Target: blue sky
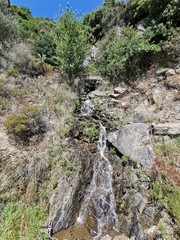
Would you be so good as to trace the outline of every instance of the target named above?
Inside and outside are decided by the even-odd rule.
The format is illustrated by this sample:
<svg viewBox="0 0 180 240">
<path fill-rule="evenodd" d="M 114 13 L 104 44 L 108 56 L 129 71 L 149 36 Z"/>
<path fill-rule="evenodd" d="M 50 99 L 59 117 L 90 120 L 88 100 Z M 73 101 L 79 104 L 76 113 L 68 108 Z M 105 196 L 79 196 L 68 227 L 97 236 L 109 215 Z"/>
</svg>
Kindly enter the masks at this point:
<svg viewBox="0 0 180 240">
<path fill-rule="evenodd" d="M 59 11 L 60 5 L 61 5 L 63 9 L 67 6 L 67 3 L 68 1 L 73 8 L 74 9 L 81 10 L 83 14 L 91 11 L 97 7 L 102 5 L 103 1 L 104 0 L 68 0 L 70 1 L 64 0 L 11 0 L 11 3 L 20 6 L 27 6 L 31 11 L 34 17 L 45 17 L 54 18 L 54 15 L 57 15 Z"/>
</svg>

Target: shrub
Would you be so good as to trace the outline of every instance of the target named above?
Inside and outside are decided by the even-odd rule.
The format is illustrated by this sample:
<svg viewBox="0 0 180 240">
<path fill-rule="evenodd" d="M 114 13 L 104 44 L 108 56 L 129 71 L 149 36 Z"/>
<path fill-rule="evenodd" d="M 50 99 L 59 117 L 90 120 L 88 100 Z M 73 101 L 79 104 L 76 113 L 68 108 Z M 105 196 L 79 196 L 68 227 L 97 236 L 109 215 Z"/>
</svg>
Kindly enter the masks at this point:
<svg viewBox="0 0 180 240">
<path fill-rule="evenodd" d="M 45 58 L 45 63 L 51 64 L 52 65 L 56 65 L 55 57 L 56 55 L 56 45 L 54 37 L 48 33 L 43 33 L 37 38 L 35 42 L 34 49 L 36 57 L 38 57 L 39 53 L 42 57 L 43 55 L 47 58 Z"/>
<path fill-rule="evenodd" d="M 8 70 L 8 75 L 16 78 L 16 77 L 20 76 L 18 75 L 20 74 L 18 69 L 14 67 L 9 67 Z"/>
<path fill-rule="evenodd" d="M 123 37 L 120 39 L 114 38 L 116 39 L 111 40 L 106 44 L 105 48 L 99 58 L 98 62 L 101 73 L 106 76 L 109 77 L 112 82 L 122 81 L 123 80 L 128 80 L 132 77 L 139 73 L 141 73 L 142 69 L 148 60 L 150 60 L 146 58 L 149 57 L 146 53 L 156 52 L 160 50 L 160 46 L 150 43 L 149 44 L 149 39 L 144 36 L 140 35 L 136 30 L 131 27 L 127 27 L 122 30 Z"/>
<path fill-rule="evenodd" d="M 7 132 L 16 142 L 21 143 L 27 144 L 32 136 L 37 135 L 35 136 L 40 136 L 45 130 L 45 125 L 42 120 L 42 113 L 40 109 L 38 107 L 34 106 L 24 106 L 19 113 L 11 115 L 12 116 L 7 117 L 4 123 L 4 126 Z"/>
<path fill-rule="evenodd" d="M 87 30 L 83 25 L 81 20 L 77 17 L 75 12 L 69 7 L 68 7 L 64 13 L 62 15 L 59 20 L 57 24 L 57 51 L 58 55 L 57 60 L 60 64 L 60 68 L 67 74 L 72 85 L 72 79 L 76 76 L 81 72 L 82 68 L 83 61 L 87 50 L 87 46 L 88 36 Z"/>
<path fill-rule="evenodd" d="M 5 42 L 13 42 L 17 40 L 18 37 L 19 39 L 19 27 L 17 22 L 15 18 L 11 15 L 4 15 L 4 14 L 0 12 L 0 43 L 4 45 Z"/>
<path fill-rule="evenodd" d="M 28 73 L 31 69 L 34 64 L 32 56 L 32 48 L 30 44 L 24 43 L 20 42 L 22 43 L 15 44 L 7 54 L 7 56 L 9 63 L 20 71 L 26 73 Z"/>
</svg>

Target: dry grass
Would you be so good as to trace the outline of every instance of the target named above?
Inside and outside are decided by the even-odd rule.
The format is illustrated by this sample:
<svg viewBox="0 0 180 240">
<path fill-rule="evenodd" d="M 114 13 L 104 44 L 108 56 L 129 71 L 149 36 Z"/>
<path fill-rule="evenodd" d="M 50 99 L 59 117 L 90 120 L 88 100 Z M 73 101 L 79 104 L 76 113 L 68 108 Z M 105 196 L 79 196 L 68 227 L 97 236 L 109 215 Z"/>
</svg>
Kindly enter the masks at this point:
<svg viewBox="0 0 180 240">
<path fill-rule="evenodd" d="M 157 157 L 154 166 L 153 171 L 155 175 L 155 176 L 162 175 L 166 178 L 173 184 L 179 186 L 180 186 L 180 140 L 179 138 L 178 138 L 165 143 L 160 145 L 156 145 L 155 148 L 156 155 Z"/>
</svg>

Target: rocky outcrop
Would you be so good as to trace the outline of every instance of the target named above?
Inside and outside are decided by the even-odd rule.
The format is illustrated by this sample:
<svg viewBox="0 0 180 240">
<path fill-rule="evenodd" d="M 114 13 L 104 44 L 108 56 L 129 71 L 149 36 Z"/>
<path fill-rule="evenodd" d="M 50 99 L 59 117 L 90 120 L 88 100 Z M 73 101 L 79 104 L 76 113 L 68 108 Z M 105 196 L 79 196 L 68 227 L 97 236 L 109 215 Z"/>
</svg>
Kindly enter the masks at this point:
<svg viewBox="0 0 180 240">
<path fill-rule="evenodd" d="M 152 127 L 154 136 L 155 135 L 163 135 L 176 136 L 180 135 L 180 123 L 172 123 L 158 124 L 154 124 L 153 122 Z"/>
<path fill-rule="evenodd" d="M 113 132 L 109 133 L 108 138 L 107 138 L 110 143 L 116 148 L 117 148 L 120 153 L 132 159 L 145 168 L 151 168 L 153 164 L 155 156 L 153 149 L 151 144 L 149 135 L 150 127 L 148 124 L 140 123 L 135 123 L 133 124 L 125 125 L 120 127 L 118 131 Z"/>
<path fill-rule="evenodd" d="M 57 187 L 52 193 L 49 201 L 50 205 L 50 219 L 52 224 L 53 232 L 55 233 L 59 231 L 68 227 L 70 226 L 73 209 L 73 206 L 75 198 L 77 191 L 79 188 L 79 175 L 77 172 L 74 176 L 74 173 L 71 177 L 67 177 L 62 171 L 57 175 L 58 183 Z"/>
</svg>

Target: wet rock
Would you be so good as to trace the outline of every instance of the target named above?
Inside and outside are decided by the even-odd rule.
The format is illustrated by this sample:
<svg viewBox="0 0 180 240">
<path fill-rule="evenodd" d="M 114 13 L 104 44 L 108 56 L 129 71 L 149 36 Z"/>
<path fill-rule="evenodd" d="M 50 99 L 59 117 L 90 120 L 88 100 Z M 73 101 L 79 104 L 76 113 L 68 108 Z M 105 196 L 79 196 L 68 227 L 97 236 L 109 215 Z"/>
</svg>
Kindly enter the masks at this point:
<svg viewBox="0 0 180 240">
<path fill-rule="evenodd" d="M 153 134 L 156 135 L 168 135 L 172 136 L 171 135 L 175 136 L 180 135 L 180 123 L 166 123 L 162 124 L 152 124 Z"/>
<path fill-rule="evenodd" d="M 119 152 L 126 156 L 130 157 L 133 160 L 140 164 L 145 168 L 151 168 L 153 164 L 155 157 L 155 155 L 152 148 L 149 135 L 150 127 L 148 124 L 140 123 L 132 123 L 134 124 L 125 125 L 120 127 L 118 131 L 113 132 L 109 133 L 107 138 L 110 143 L 116 148 L 117 148 Z"/>
</svg>

